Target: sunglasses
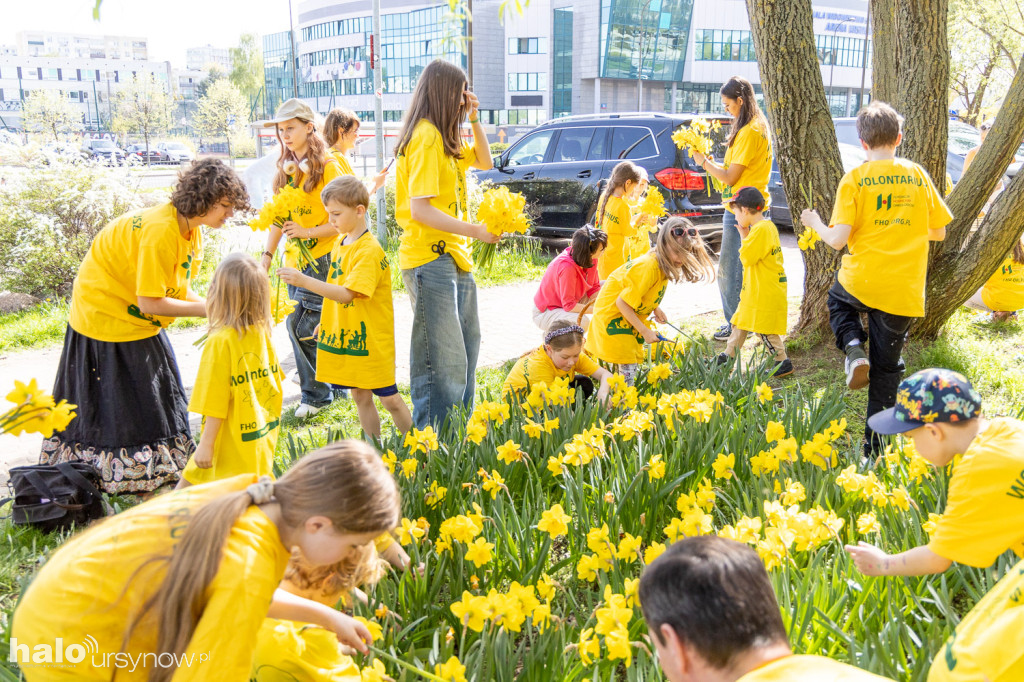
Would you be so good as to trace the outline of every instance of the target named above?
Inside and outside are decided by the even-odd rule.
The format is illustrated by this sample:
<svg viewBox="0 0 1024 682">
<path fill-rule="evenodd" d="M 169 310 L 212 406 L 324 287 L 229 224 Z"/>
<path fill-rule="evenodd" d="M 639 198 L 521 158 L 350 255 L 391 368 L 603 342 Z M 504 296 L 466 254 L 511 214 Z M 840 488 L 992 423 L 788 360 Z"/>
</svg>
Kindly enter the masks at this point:
<svg viewBox="0 0 1024 682">
<path fill-rule="evenodd" d="M 681 237 L 685 235 L 691 237 L 697 236 L 698 232 L 695 227 L 689 227 L 685 228 L 681 227 L 675 227 L 677 228 L 672 228 L 671 233 L 674 237 Z"/>
</svg>

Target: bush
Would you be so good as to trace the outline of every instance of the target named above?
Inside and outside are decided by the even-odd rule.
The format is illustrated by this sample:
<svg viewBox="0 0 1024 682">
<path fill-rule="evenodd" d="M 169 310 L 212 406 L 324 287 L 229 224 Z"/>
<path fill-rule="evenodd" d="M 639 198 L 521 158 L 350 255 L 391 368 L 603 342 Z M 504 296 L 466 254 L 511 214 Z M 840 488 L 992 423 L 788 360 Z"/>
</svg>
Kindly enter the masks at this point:
<svg viewBox="0 0 1024 682">
<path fill-rule="evenodd" d="M 498 142 L 490 143 L 490 151 L 492 156 L 497 155 L 506 150 L 510 145 L 509 143 Z"/>
<path fill-rule="evenodd" d="M 113 218 L 143 205 L 143 198 L 129 182 L 126 172 L 91 164 L 53 164 L 20 171 L 0 187 L 0 288 L 42 297 L 70 295 L 72 282 L 94 236 Z"/>
</svg>

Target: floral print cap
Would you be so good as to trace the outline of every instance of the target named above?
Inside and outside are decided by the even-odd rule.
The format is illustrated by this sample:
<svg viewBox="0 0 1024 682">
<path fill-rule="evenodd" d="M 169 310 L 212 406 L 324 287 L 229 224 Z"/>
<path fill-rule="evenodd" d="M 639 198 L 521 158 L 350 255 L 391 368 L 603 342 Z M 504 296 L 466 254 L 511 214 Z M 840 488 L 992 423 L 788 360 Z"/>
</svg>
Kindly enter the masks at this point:
<svg viewBox="0 0 1024 682">
<path fill-rule="evenodd" d="M 978 417 L 981 413 L 981 397 L 964 375 L 947 369 L 935 368 L 920 371 L 903 380 L 898 387 L 895 406 L 871 416 L 868 420 L 869 427 L 877 433 L 886 435 L 906 432 L 928 423 L 941 422 L 959 422 Z"/>
</svg>

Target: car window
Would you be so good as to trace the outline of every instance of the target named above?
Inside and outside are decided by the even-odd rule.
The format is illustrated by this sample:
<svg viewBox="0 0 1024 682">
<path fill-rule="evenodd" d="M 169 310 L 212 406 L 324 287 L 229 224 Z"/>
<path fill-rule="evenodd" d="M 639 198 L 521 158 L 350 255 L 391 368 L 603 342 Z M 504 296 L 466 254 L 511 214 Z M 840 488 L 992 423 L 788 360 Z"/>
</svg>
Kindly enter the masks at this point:
<svg viewBox="0 0 1024 682">
<path fill-rule="evenodd" d="M 554 133 L 553 129 L 535 133 L 526 137 L 510 151 L 507 164 L 512 166 L 542 163 Z"/>
<path fill-rule="evenodd" d="M 950 121 L 949 127 L 948 144 L 948 151 L 963 156 L 971 149 L 979 145 L 981 141 L 980 136 L 980 131 L 968 125 L 954 121 Z"/>
<path fill-rule="evenodd" d="M 611 147 L 609 157 L 613 159 L 639 159 L 654 156 L 658 153 L 652 132 L 647 128 L 618 126 L 613 129 Z"/>
<path fill-rule="evenodd" d="M 552 158 L 553 162 L 565 162 L 582 161 L 586 159 L 588 150 L 593 136 L 593 129 L 579 128 L 566 128 L 561 130 Z"/>
<path fill-rule="evenodd" d="M 854 121 L 846 121 L 844 122 L 835 122 L 835 128 L 838 142 L 860 147 L 860 139 Z"/>
<path fill-rule="evenodd" d="M 587 160 L 603 160 L 608 158 L 607 154 L 608 138 L 608 130 L 604 127 L 596 128 L 594 137 L 591 142 L 589 151 L 587 155 Z"/>
</svg>

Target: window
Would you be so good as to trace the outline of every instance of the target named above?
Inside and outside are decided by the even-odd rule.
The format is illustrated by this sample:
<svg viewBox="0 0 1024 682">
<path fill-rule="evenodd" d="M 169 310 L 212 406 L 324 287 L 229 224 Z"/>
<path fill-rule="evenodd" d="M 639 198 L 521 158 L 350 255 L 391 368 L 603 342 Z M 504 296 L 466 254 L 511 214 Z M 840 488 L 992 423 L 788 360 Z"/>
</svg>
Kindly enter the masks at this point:
<svg viewBox="0 0 1024 682">
<path fill-rule="evenodd" d="M 615 159 L 641 159 L 657 155 L 658 151 L 652 132 L 648 128 L 632 127 L 615 127 L 613 131 L 610 158 Z"/>
<path fill-rule="evenodd" d="M 752 62 L 756 60 L 750 31 L 709 29 L 695 31 L 694 48 L 695 59 L 699 61 L 729 61 Z"/>
<path fill-rule="evenodd" d="M 536 91 L 547 91 L 547 73 L 510 73 L 508 76 L 508 91 L 513 92 Z"/>
<path fill-rule="evenodd" d="M 58 69 L 52 69 L 48 68 L 43 70 L 44 79 L 49 80 L 59 80 L 59 73 Z"/>
<path fill-rule="evenodd" d="M 547 38 L 509 38 L 509 45 L 508 54 L 547 54 Z"/>
<path fill-rule="evenodd" d="M 586 160 L 593 133 L 593 129 L 577 128 L 566 128 L 561 131 L 552 160 L 558 162 L 569 162 Z"/>
<path fill-rule="evenodd" d="M 549 130 L 529 135 L 513 148 L 508 157 L 508 165 L 512 166 L 543 163 L 546 152 L 554 132 Z"/>
<path fill-rule="evenodd" d="M 830 34 L 819 34 L 815 36 L 819 63 L 826 65 L 833 65 L 853 67 L 861 67 L 864 63 L 865 39 L 855 38 Z M 867 60 L 870 64 L 871 57 L 871 45 L 868 41 L 867 48 L 868 52 Z"/>
</svg>

